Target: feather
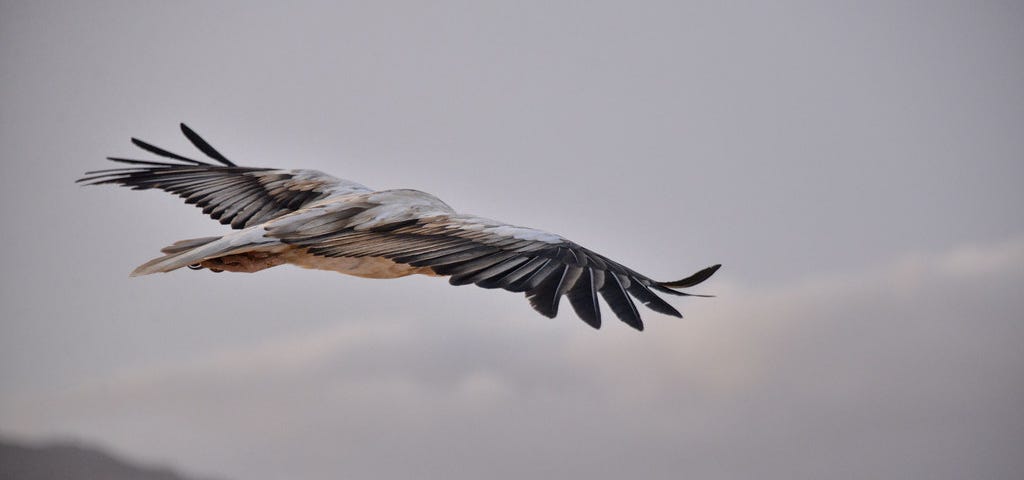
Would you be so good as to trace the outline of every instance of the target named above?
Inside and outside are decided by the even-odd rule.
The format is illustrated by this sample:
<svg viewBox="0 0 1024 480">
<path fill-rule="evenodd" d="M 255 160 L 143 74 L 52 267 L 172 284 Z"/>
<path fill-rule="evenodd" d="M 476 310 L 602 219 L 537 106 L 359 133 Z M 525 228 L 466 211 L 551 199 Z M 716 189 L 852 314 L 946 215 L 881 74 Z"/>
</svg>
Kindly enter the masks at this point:
<svg viewBox="0 0 1024 480">
<path fill-rule="evenodd" d="M 218 161 L 227 166 L 232 167 L 237 166 L 215 149 L 184 123 L 180 123 L 180 127 L 182 132 L 196 147 L 206 155 L 211 158 Z"/>
<path fill-rule="evenodd" d="M 559 305 L 562 295 L 574 285 L 581 276 L 583 269 L 573 265 L 560 265 L 552 273 L 533 290 L 528 291 L 527 297 L 536 310 L 552 318 L 557 315 Z M 560 274 L 558 268 L 562 269 Z"/>
<path fill-rule="evenodd" d="M 606 276 L 606 281 L 600 292 L 605 300 L 620 320 L 639 331 L 644 330 L 644 326 L 636 308 L 623 287 L 617 275 L 612 274 Z"/>
<path fill-rule="evenodd" d="M 130 141 L 136 146 L 159 156 L 170 158 L 199 165 L 209 165 L 204 162 L 199 161 L 173 153 L 133 137 Z"/>
<path fill-rule="evenodd" d="M 437 271 L 439 267 L 456 264 L 460 264 L 469 260 L 475 259 L 485 255 L 489 255 L 497 251 L 493 247 L 476 245 L 464 251 L 453 253 L 421 262 L 411 263 L 414 266 L 428 266 Z"/>
<path fill-rule="evenodd" d="M 515 252 L 499 252 L 493 254 L 460 264 L 456 267 L 447 270 L 446 274 L 452 275 L 451 281 L 454 286 L 456 278 L 465 278 L 489 267 L 513 257 L 517 257 L 519 254 Z"/>
<path fill-rule="evenodd" d="M 514 292 L 526 291 L 524 284 L 537 273 L 542 269 L 546 268 L 548 264 L 552 263 L 552 259 L 536 257 L 526 264 L 518 268 L 503 279 L 500 283 L 501 288 Z"/>
<path fill-rule="evenodd" d="M 721 264 L 717 264 L 701 270 L 686 278 L 670 282 L 660 282 L 660 285 L 667 288 L 686 288 L 694 286 L 701 283 L 711 277 L 721 266 Z"/>
<path fill-rule="evenodd" d="M 586 268 L 582 276 L 576 281 L 574 286 L 568 291 L 566 296 L 577 315 L 585 322 L 594 328 L 599 329 L 601 325 L 601 319 L 597 293 L 594 282 L 594 271 L 590 268 Z"/>
<path fill-rule="evenodd" d="M 682 314 L 669 304 L 655 294 L 645 286 L 639 282 L 633 282 L 626 290 L 650 309 L 663 314 L 670 315 L 682 318 Z"/>
<path fill-rule="evenodd" d="M 541 278 L 540 282 L 526 292 L 526 296 L 534 309 L 540 313 L 550 318 L 554 318 L 557 314 L 559 303 L 560 295 L 558 294 L 559 286 L 568 272 L 569 266 L 558 264 L 553 262 L 549 265 L 553 265 L 549 274 Z"/>
<path fill-rule="evenodd" d="M 501 274 L 508 272 L 529 260 L 529 257 L 519 256 L 515 256 L 480 271 L 463 274 L 458 280 L 459 284 L 465 284 L 474 283 L 479 286 L 484 287 L 485 282 L 499 278 L 502 276 Z M 454 276 L 450 282 L 457 282 Z"/>
</svg>

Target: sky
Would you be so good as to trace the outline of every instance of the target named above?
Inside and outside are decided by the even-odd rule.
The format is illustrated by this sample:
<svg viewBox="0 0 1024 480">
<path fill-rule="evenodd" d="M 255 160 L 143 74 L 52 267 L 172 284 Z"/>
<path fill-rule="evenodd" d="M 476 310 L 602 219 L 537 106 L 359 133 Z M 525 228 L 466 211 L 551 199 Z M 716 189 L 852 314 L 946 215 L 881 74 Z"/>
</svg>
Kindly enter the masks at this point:
<svg viewBox="0 0 1024 480">
<path fill-rule="evenodd" d="M 1024 6 L 1017 2 L 467 2 L 0 2 L 0 233 L 0 435 L 33 440 L 79 438 L 137 458 L 225 479 L 442 478 L 857 478 L 1019 478 L 1024 468 L 1024 348 L 1024 187 Z M 435 194 L 457 210 L 555 232 L 659 280 L 675 279 L 717 262 L 725 267 L 695 291 L 717 297 L 673 299 L 685 319 L 645 312 L 645 333 L 611 320 L 595 332 L 566 309 L 554 320 L 537 315 L 520 295 L 416 277 L 370 280 L 285 266 L 251 275 L 186 271 L 134 279 L 127 273 L 176 240 L 228 232 L 170 194 L 73 184 L 85 171 L 109 167 L 106 156 L 144 155 L 128 142 L 134 136 L 180 153 L 192 153 L 177 123 L 185 121 L 236 163 L 261 167 L 314 168 L 376 188 L 414 188 Z"/>
</svg>

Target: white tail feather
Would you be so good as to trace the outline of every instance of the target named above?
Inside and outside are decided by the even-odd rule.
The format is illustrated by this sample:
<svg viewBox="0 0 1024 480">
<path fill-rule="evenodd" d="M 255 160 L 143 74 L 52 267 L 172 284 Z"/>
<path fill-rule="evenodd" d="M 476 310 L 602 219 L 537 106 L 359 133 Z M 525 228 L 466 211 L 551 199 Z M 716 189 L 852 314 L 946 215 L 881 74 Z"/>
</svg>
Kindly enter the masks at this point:
<svg viewBox="0 0 1024 480">
<path fill-rule="evenodd" d="M 265 229 L 260 226 L 254 226 L 220 237 L 208 237 L 197 239 L 183 240 L 161 250 L 169 254 L 151 260 L 136 268 L 129 276 L 133 277 L 157 273 L 164 273 L 226 255 L 236 254 L 248 251 L 261 250 L 280 245 L 278 240 L 265 237 Z"/>
</svg>

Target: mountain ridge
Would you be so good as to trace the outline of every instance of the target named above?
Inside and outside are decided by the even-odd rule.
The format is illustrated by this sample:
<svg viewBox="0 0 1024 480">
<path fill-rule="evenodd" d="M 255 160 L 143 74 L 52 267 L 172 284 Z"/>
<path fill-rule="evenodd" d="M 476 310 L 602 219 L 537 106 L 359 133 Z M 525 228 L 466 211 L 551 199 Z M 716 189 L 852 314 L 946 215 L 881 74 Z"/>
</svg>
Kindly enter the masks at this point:
<svg viewBox="0 0 1024 480">
<path fill-rule="evenodd" d="M 16 440 L 6 436 L 0 436 L 0 479 L 37 480 L 91 480 L 101 478 L 105 480 L 215 480 L 209 477 L 199 477 L 186 475 L 172 467 L 127 459 L 121 455 L 90 443 L 77 440 L 61 440 L 42 442 L 29 442 Z"/>
</svg>

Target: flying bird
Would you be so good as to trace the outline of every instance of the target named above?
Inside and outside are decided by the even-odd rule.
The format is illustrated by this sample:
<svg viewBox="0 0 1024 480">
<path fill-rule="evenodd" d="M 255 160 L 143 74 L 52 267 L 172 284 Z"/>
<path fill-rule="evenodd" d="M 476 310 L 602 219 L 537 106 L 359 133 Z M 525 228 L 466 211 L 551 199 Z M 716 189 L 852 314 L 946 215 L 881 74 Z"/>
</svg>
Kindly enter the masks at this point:
<svg viewBox="0 0 1024 480">
<path fill-rule="evenodd" d="M 133 145 L 171 162 L 112 157 L 108 160 L 131 166 L 87 172 L 77 183 L 122 185 L 136 190 L 157 189 L 172 193 L 203 209 L 203 213 L 237 230 L 225 235 L 183 240 L 160 250 L 165 254 L 134 269 L 132 276 L 172 271 L 185 267 L 215 271 L 254 272 L 283 264 L 332 271 L 367 278 L 396 278 L 414 274 L 449 277 L 449 283 L 524 293 L 534 309 L 545 316 L 555 318 L 563 295 L 581 319 L 596 329 L 601 327 L 600 295 L 620 320 L 639 331 L 645 328 L 632 297 L 658 313 L 681 317 L 679 311 L 657 295 L 700 296 L 676 290 L 696 285 L 711 277 L 720 265 L 709 266 L 686 278 L 667 282 L 656 281 L 560 236 L 540 230 L 512 225 L 474 215 L 458 213 L 432 194 L 410 189 L 376 190 L 311 169 L 288 170 L 238 166 L 214 148 L 184 123 L 180 130 L 198 150 L 217 163 L 194 160 L 132 137 Z"/>
</svg>

